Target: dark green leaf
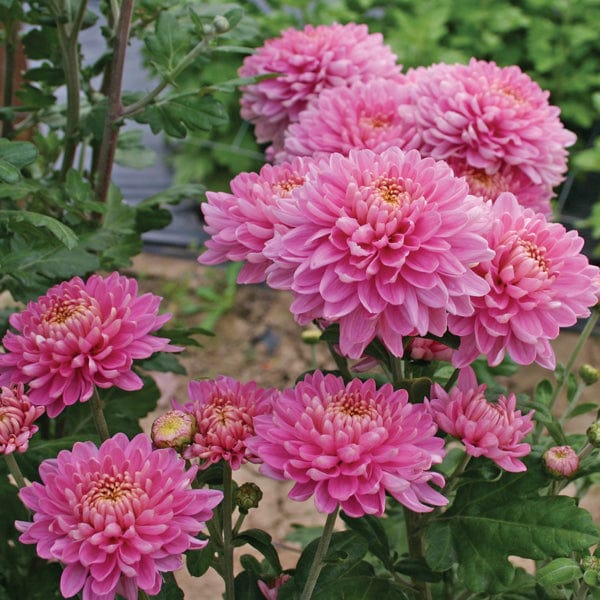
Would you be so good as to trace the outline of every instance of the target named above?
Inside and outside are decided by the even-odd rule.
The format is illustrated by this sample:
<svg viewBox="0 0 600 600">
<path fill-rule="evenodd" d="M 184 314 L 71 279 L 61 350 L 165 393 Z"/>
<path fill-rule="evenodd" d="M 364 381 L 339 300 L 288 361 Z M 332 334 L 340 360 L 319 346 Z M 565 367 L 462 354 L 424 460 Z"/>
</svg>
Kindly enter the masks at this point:
<svg viewBox="0 0 600 600">
<path fill-rule="evenodd" d="M 36 160 L 38 153 L 37 149 L 34 144 L 27 142 L 19 142 L 9 141 L 5 138 L 0 138 L 0 160 L 5 161 L 18 169 L 20 169 L 27 165 L 32 163 Z"/>
<path fill-rule="evenodd" d="M 189 574 L 195 577 L 201 577 L 211 566 L 213 562 L 216 548 L 213 542 L 209 541 L 207 545 L 202 549 L 189 551 L 186 554 L 186 564 Z"/>
<path fill-rule="evenodd" d="M 169 11 L 160 12 L 155 24 L 155 31 L 149 34 L 143 39 L 150 59 L 155 68 L 164 76 L 169 76 L 175 67 L 185 55 L 190 48 L 191 44 L 191 39 L 182 23 Z"/>
<path fill-rule="evenodd" d="M 26 211 L 0 210 L 0 220 L 6 220 L 10 223 L 25 222 L 31 224 L 32 227 L 41 227 L 46 229 L 68 249 L 73 249 L 77 245 L 78 239 L 75 233 L 68 227 L 59 221 L 51 217 L 38 213 Z"/>
<path fill-rule="evenodd" d="M 535 576 L 538 584 L 544 587 L 548 586 L 565 585 L 580 577 L 582 573 L 579 563 L 569 558 L 558 558 L 538 569 Z"/>
<path fill-rule="evenodd" d="M 391 552 L 386 532 L 381 523 L 380 519 L 371 515 L 365 515 L 360 518 L 351 518 L 342 512 L 341 517 L 350 529 L 358 533 L 367 541 L 369 550 L 374 555 L 389 568 L 392 564 Z"/>
<path fill-rule="evenodd" d="M 184 600 L 184 593 L 179 587 L 172 572 L 162 572 L 162 577 L 163 581 L 160 592 L 152 597 L 157 600 Z"/>
<path fill-rule="evenodd" d="M 148 371 L 170 372 L 182 375 L 186 375 L 187 371 L 179 361 L 176 356 L 170 353 L 160 352 L 145 360 L 138 362 L 138 366 Z"/>
<path fill-rule="evenodd" d="M 115 158 L 115 162 L 125 167 L 137 169 L 142 169 L 152 166 L 156 161 L 156 152 L 143 143 L 143 131 L 139 130 L 128 130 L 120 133 Z"/>
<path fill-rule="evenodd" d="M 19 182 L 21 176 L 19 170 L 13 165 L 5 160 L 0 159 L 0 181 L 5 182 L 9 184 L 14 184 Z"/>
<path fill-rule="evenodd" d="M 389 579 L 367 575 L 365 576 L 351 576 L 338 579 L 320 587 L 312 596 L 313 600 L 400 600 L 409 598 L 401 587 Z"/>
<path fill-rule="evenodd" d="M 272 544 L 272 539 L 270 535 L 264 531 L 256 529 L 251 529 L 242 532 L 235 536 L 233 542 L 234 546 L 239 546 L 248 543 L 262 554 L 273 568 L 276 573 L 281 573 L 282 567 L 277 552 Z"/>
</svg>

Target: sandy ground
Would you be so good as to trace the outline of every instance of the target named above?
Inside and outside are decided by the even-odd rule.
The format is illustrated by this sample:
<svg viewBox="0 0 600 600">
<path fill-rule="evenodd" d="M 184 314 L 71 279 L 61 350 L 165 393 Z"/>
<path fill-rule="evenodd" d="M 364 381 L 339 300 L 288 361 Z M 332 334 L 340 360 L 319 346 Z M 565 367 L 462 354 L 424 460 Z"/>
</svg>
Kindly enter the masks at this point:
<svg viewBox="0 0 600 600">
<path fill-rule="evenodd" d="M 237 290 L 234 308 L 215 326 L 216 337 L 200 337 L 203 348 L 186 350 L 181 357 L 189 375 L 159 374 L 158 382 L 163 394 L 155 414 L 169 409 L 171 397 L 185 402 L 187 384 L 190 379 L 228 375 L 243 381 L 254 380 L 262 386 L 283 388 L 292 384 L 298 375 L 315 364 L 322 368 L 332 368 L 331 359 L 320 349 L 315 357 L 309 347 L 300 340 L 301 328 L 295 324 L 289 310 L 290 296 L 263 286 L 242 286 Z M 290 485 L 262 477 L 253 465 L 247 465 L 233 475 L 237 482 L 256 481 L 265 494 L 259 508 L 250 512 L 244 526 L 265 529 L 271 534 L 280 552 L 284 568 L 295 565 L 299 550 L 284 539 L 292 524 L 321 525 L 325 518 L 316 512 L 312 502 L 298 503 L 286 499 Z M 132 271 L 139 279 L 141 288 L 161 295 L 166 288 L 164 281 L 175 282 L 178 296 L 186 289 L 192 294 L 197 286 L 211 284 L 211 273 L 197 264 L 193 258 L 185 259 L 143 254 L 135 259 Z M 200 579 L 191 578 L 183 571 L 176 576 L 187 600 L 213 600 L 221 597 L 223 586 L 219 576 L 210 571 Z M 551 378 L 551 374 L 537 366 L 523 367 L 507 384 L 511 391 L 531 393 L 537 382 L 544 378 Z M 558 362 L 565 364 L 575 344 L 579 334 L 565 331 L 554 344 Z M 588 343 L 576 365 L 588 363 L 600 368 L 600 337 L 594 337 Z M 583 503 L 600 520 L 600 496 L 592 492 Z M 574 431 L 586 431 L 590 416 L 585 415 L 572 421 L 570 427 Z M 583 401 L 597 402 L 599 383 L 585 390 Z M 179 307 L 167 296 L 162 309 L 177 313 Z M 201 314 L 183 317 L 188 324 L 198 324 Z M 148 415 L 143 425 L 149 427 L 155 415 Z"/>
</svg>

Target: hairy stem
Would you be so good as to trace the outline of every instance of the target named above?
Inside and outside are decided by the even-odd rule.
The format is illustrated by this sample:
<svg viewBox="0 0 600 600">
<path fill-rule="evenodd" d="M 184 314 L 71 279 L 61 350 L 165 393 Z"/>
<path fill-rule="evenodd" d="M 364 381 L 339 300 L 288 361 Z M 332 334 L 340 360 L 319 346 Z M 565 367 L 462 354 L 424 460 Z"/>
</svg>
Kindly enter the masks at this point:
<svg viewBox="0 0 600 600">
<path fill-rule="evenodd" d="M 134 6 L 134 0 L 123 0 L 121 6 L 119 17 L 116 27 L 116 33 L 113 44 L 113 56 L 110 68 L 110 78 L 108 84 L 108 101 L 102 140 L 98 153 L 98 160 L 95 185 L 95 194 L 97 199 L 104 202 L 108 195 L 119 132 L 119 120 L 122 108 L 121 93 L 125 58 Z"/>
<path fill-rule="evenodd" d="M 330 353 L 336 364 L 337 368 L 345 381 L 349 381 L 353 378 L 348 365 L 347 359 L 339 354 L 331 343 L 327 343 L 328 348 Z"/>
<path fill-rule="evenodd" d="M 323 566 L 323 561 L 329 546 L 333 532 L 339 509 L 339 505 L 334 511 L 327 516 L 326 522 L 307 578 L 300 600 L 310 600 L 318 579 L 321 570 Z"/>
<path fill-rule="evenodd" d="M 5 457 L 9 471 L 13 477 L 18 487 L 21 488 L 26 487 L 26 482 L 24 477 L 12 452 L 8 454 L 5 454 Z"/>
<path fill-rule="evenodd" d="M 222 505 L 223 509 L 222 514 L 223 548 L 225 591 L 225 600 L 234 600 L 235 596 L 234 583 L 233 553 L 232 534 L 232 495 L 233 491 L 231 466 L 227 461 L 223 461 L 223 500 Z"/>
<path fill-rule="evenodd" d="M 101 441 L 107 440 L 110 436 L 108 427 L 103 410 L 103 403 L 96 388 L 95 388 L 92 396 L 90 402 L 94 423 Z"/>
</svg>

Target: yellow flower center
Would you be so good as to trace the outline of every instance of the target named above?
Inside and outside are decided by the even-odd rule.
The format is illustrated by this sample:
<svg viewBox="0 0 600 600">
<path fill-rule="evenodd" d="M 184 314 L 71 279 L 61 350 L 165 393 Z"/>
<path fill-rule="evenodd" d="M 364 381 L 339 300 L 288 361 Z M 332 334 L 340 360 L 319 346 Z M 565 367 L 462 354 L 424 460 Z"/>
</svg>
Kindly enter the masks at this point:
<svg viewBox="0 0 600 600">
<path fill-rule="evenodd" d="M 390 177 L 380 177 L 375 181 L 373 186 L 378 196 L 384 201 L 394 206 L 402 206 L 410 203 L 411 199 L 411 195 L 406 190 L 402 181 L 396 178 Z"/>
</svg>

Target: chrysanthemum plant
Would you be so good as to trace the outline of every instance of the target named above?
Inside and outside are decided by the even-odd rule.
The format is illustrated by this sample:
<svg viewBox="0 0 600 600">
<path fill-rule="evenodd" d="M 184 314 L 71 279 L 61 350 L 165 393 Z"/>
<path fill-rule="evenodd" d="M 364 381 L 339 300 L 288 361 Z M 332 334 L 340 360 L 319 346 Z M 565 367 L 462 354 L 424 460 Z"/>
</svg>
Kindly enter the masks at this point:
<svg viewBox="0 0 600 600">
<path fill-rule="evenodd" d="M 78 33 L 92 18 L 85 3 L 3 3 L 9 62 L 21 19 L 33 25 L 24 37 L 32 59 L 45 50 L 61 52 L 29 75 L 18 108 L 5 88 L 1 166 L 6 287 L 28 304 L 13 311 L 0 356 L 0 452 L 4 457 L 0 590 L 5 597 L 184 598 L 173 572 L 185 565 L 198 578 L 212 568 L 223 577 L 225 599 L 484 598 L 600 598 L 600 531 L 580 501 L 598 479 L 600 435 L 597 406 L 579 402 L 583 388 L 600 379 L 598 370 L 587 364 L 575 372 L 577 358 L 599 315 L 600 272 L 582 253 L 583 239 L 552 220 L 551 197 L 566 172 L 567 148 L 575 141 L 544 93 L 521 69 L 473 59 L 469 64 L 442 64 L 404 71 L 381 37 L 352 22 L 284 31 L 243 61 L 242 115 L 252 123 L 270 161 L 257 173 L 240 173 L 231 183 L 231 193 L 209 191 L 203 209 L 209 241 L 200 263 L 243 262 L 239 283 L 262 283 L 292 293 L 291 311 L 299 324 L 312 328 L 307 337 L 329 348 L 331 363 L 308 366 L 292 388 L 274 390 L 224 374 L 211 381 L 194 372 L 187 402 L 180 399 L 145 432 L 138 433 L 137 418 L 156 402 L 156 387 L 147 370 L 177 367 L 171 357 L 190 339 L 167 332 L 158 296 L 140 293 L 135 279 L 119 273 L 89 273 L 121 265 L 123 244 L 139 242 L 139 229 L 126 224 L 144 216 L 109 192 L 110 173 L 121 122 L 131 117 L 176 136 L 191 127 L 208 127 L 218 111 L 208 91 L 168 89 L 173 80 L 231 26 L 237 11 L 213 16 L 175 4 L 165 11 L 156 3 L 110 3 L 105 33 L 114 50 L 81 79 Z M 259 504 L 263 492 L 253 482 L 237 486 L 234 473 L 248 461 L 269 477 L 292 482 L 290 501 L 313 502 L 325 521 L 321 535 L 304 546 L 296 564 L 282 564 L 269 532 L 243 528 L 245 516 Z M 162 81 L 148 94 L 132 99 L 121 93 L 120 65 L 131 28 L 143 38 Z M 556 375 L 538 384 L 532 397 L 503 390 L 494 377 L 535 362 Z M 552 346 L 561 329 L 589 319 L 567 365 L 558 369 Z M 42 99 L 66 80 L 68 105 L 58 126 Z M 46 228 L 55 241 L 48 251 L 58 270 L 47 269 L 30 226 Z M 589 415 L 588 432 L 570 433 L 565 427 L 575 415 Z M 33 143 L 10 140 L 45 121 L 50 129 L 36 129 Z M 9 261 L 17 252 L 32 259 L 30 271 Z M 96 91 L 90 76 L 105 69 L 106 87 Z M 237 556 L 233 550 L 247 544 L 260 554 Z M 556 404 L 564 395 L 567 408 L 559 415 Z M 84 112 L 82 92 L 92 104 Z M 87 164 L 85 146 L 95 157 Z"/>
</svg>

